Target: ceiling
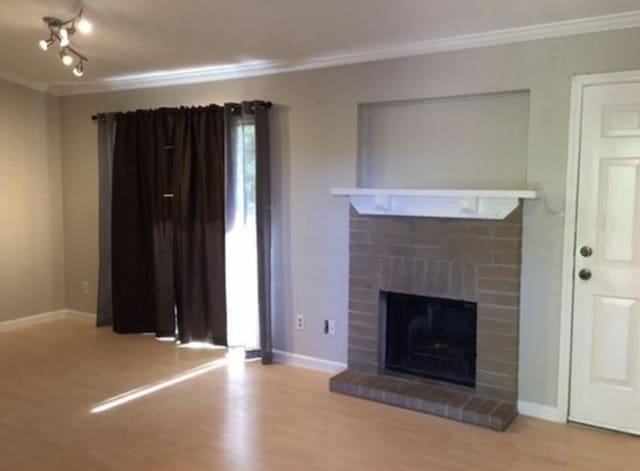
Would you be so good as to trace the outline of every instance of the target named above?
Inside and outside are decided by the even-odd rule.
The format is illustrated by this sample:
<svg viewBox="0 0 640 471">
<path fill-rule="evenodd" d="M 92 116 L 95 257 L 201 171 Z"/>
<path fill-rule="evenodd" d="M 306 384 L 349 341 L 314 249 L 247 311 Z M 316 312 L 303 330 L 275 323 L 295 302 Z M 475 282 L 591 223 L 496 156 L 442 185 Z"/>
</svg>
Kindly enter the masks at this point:
<svg viewBox="0 0 640 471">
<path fill-rule="evenodd" d="M 66 19 L 79 9 L 80 2 L 73 0 L 2 0 L 0 4 L 0 76 L 49 85 L 80 81 L 95 82 L 128 75 L 198 67 L 273 62 L 293 64 L 321 57 L 340 55 L 355 50 L 373 50 L 395 45 L 540 24 L 640 10 L 640 0 L 291 0 L 84 0 L 85 16 L 94 23 L 94 32 L 87 36 L 75 35 L 72 39 L 75 46 L 89 58 L 85 77 L 76 80 L 62 64 L 54 51 L 44 53 L 37 48 L 37 41 L 46 36 L 46 28 L 41 18 L 49 15 Z"/>
</svg>

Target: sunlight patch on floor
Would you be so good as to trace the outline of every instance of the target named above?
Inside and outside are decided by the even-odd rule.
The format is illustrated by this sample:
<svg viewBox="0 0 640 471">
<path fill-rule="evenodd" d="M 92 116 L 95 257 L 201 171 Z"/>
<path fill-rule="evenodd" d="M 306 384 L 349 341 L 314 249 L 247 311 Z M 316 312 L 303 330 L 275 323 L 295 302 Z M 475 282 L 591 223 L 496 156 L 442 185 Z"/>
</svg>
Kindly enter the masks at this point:
<svg viewBox="0 0 640 471">
<path fill-rule="evenodd" d="M 229 365 L 230 363 L 235 363 L 239 360 L 235 357 L 229 356 L 200 366 L 158 382 L 140 387 L 110 398 L 93 408 L 90 412 L 94 414 L 103 412 L 149 395 L 159 391 L 202 375 L 213 370 Z"/>
<path fill-rule="evenodd" d="M 187 342 L 189 343 L 178 344 L 178 348 L 197 350 L 223 350 L 228 347 L 216 345 L 206 342 Z"/>
</svg>

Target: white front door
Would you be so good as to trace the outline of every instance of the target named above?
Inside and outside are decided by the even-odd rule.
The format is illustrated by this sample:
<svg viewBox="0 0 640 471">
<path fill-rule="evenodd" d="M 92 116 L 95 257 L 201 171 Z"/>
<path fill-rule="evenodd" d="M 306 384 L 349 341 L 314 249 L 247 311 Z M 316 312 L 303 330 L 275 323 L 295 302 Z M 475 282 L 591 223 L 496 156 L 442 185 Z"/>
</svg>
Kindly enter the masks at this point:
<svg viewBox="0 0 640 471">
<path fill-rule="evenodd" d="M 640 82 L 624 84 L 588 86 L 584 88 L 581 140 L 575 264 L 570 420 L 640 434 Z"/>
<path fill-rule="evenodd" d="M 640 434 L 640 83 L 626 84 L 589 86 L 584 88 L 581 137 L 574 293 L 570 420 Z"/>
</svg>

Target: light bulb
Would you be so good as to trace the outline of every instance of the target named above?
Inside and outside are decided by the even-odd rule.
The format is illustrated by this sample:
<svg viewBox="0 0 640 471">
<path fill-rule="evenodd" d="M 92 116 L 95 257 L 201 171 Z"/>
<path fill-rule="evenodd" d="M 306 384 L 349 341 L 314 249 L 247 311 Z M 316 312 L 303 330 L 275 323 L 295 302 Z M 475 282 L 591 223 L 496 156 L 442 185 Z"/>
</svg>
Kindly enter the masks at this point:
<svg viewBox="0 0 640 471">
<path fill-rule="evenodd" d="M 73 70 L 73 74 L 77 77 L 82 77 L 84 74 L 84 66 L 81 61 Z"/>
<path fill-rule="evenodd" d="M 65 66 L 70 66 L 73 62 L 73 57 L 65 51 L 61 51 L 60 55 L 62 62 Z"/>
<path fill-rule="evenodd" d="M 60 28 L 59 32 L 60 40 L 60 45 L 61 47 L 65 47 L 69 45 L 70 41 L 68 32 L 66 28 Z"/>
<path fill-rule="evenodd" d="M 82 18 L 78 21 L 77 28 L 81 33 L 86 34 L 90 33 L 92 30 L 93 26 L 91 22 L 84 18 Z"/>
<path fill-rule="evenodd" d="M 38 42 L 39 46 L 42 50 L 46 52 L 51 44 L 49 39 L 48 40 L 43 39 Z"/>
</svg>

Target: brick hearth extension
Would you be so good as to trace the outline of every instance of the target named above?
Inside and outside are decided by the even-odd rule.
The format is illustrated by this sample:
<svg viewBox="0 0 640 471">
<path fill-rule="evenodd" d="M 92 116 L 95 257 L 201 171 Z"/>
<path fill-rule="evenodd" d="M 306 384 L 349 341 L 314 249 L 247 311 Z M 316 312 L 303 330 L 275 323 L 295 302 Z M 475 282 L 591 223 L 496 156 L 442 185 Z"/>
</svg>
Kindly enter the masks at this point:
<svg viewBox="0 0 640 471">
<path fill-rule="evenodd" d="M 330 379 L 330 390 L 484 426 L 503 431 L 517 414 L 519 294 L 520 286 L 522 213 L 519 207 L 504 220 L 445 219 L 390 216 L 361 216 L 352 208 L 350 214 L 349 342 L 348 370 Z M 442 382 L 389 374 L 384 369 L 384 360 L 380 353 L 384 334 L 381 330 L 381 291 L 454 299 L 477 303 L 477 339 L 476 386 L 472 388 Z"/>
</svg>

